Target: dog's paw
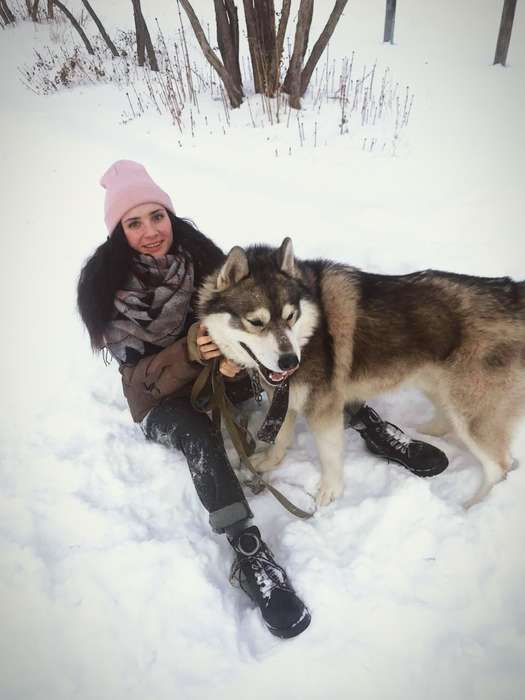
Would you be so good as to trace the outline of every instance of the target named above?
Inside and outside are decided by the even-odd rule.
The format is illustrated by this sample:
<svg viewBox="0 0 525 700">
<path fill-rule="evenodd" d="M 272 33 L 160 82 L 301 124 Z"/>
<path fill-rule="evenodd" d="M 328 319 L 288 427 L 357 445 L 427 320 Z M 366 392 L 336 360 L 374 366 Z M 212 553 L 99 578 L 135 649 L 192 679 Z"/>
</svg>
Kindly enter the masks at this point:
<svg viewBox="0 0 525 700">
<path fill-rule="evenodd" d="M 270 471 L 279 466 L 284 456 L 276 452 L 271 448 L 269 448 L 253 455 L 251 458 L 251 462 L 256 471 L 261 472 L 265 472 Z"/>
<path fill-rule="evenodd" d="M 327 505 L 341 495 L 343 491 L 343 483 L 342 479 L 326 479 L 322 478 L 318 490 L 316 498 L 316 502 L 318 506 L 323 506 Z"/>
</svg>

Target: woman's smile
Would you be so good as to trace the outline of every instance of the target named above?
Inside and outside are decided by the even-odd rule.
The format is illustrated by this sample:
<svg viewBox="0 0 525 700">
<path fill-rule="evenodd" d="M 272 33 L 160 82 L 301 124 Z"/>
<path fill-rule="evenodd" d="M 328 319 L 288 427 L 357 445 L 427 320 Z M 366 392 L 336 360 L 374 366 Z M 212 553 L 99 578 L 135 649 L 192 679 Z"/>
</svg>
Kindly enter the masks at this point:
<svg viewBox="0 0 525 700">
<path fill-rule="evenodd" d="M 147 203 L 135 207 L 126 212 L 121 221 L 125 236 L 131 248 L 140 253 L 160 257 L 166 255 L 170 249 L 173 241 L 172 225 L 166 209 L 157 203 Z"/>
</svg>

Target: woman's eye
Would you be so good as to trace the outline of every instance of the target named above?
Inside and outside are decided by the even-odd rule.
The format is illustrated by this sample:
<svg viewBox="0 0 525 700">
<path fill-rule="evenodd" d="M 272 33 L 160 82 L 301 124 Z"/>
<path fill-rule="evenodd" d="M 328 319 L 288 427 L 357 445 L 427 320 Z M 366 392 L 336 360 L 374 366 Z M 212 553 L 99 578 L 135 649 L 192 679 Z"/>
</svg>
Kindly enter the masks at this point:
<svg viewBox="0 0 525 700">
<path fill-rule="evenodd" d="M 133 229 L 137 229 L 140 225 L 140 222 L 138 221 L 133 221 L 128 224 L 129 228 Z"/>
<path fill-rule="evenodd" d="M 263 327 L 264 325 L 264 323 L 259 319 L 247 319 L 251 325 L 258 327 Z"/>
<path fill-rule="evenodd" d="M 154 216 L 154 221 L 159 221 L 163 219 L 164 218 L 164 214 L 163 213 L 159 213 Z"/>
</svg>

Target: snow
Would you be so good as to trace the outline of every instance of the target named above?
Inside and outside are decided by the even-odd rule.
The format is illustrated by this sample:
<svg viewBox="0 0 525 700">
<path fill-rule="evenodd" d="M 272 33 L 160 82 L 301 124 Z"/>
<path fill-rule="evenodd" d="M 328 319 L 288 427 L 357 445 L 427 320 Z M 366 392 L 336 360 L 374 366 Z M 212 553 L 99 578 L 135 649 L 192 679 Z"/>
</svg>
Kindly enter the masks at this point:
<svg viewBox="0 0 525 700">
<path fill-rule="evenodd" d="M 408 84 L 414 107 L 392 156 L 392 114 L 373 132 L 350 119 L 350 133 L 339 135 L 340 107 L 328 103 L 301 111 L 303 146 L 296 117 L 256 130 L 246 104 L 226 126 L 223 104 L 202 94 L 193 137 L 153 110 L 122 125 L 126 94 L 111 85 L 88 85 L 42 97 L 21 85 L 18 67 L 31 64 L 33 48 L 53 45 L 48 25 L 23 22 L 0 32 L 2 114 L 0 146 L 4 272 L 1 282 L 4 320 L 0 519 L 0 697 L 4 700 L 104 700 L 238 698 L 426 698 L 518 700 L 523 694 L 525 641 L 524 560 L 525 430 L 521 422 L 512 449 L 520 464 L 481 504 L 465 512 L 461 504 L 476 491 L 481 467 L 457 438 L 433 439 L 449 456 L 450 466 L 442 475 L 424 481 L 367 453 L 357 433 L 346 431 L 345 495 L 307 521 L 294 520 L 269 494 L 247 495 L 263 537 L 312 611 L 312 625 L 293 641 L 272 638 L 243 593 L 228 584 L 232 551 L 222 538 L 212 534 L 181 455 L 147 441 L 131 421 L 120 389 L 117 369 L 92 356 L 75 309 L 75 286 L 82 262 L 105 239 L 99 178 L 111 162 L 122 157 L 141 161 L 172 196 L 178 215 L 187 216 L 224 248 L 256 242 L 278 243 L 290 234 L 298 257 L 326 256 L 376 272 L 400 273 L 428 267 L 472 274 L 523 278 L 525 12 L 518 3 L 507 68 L 491 66 L 502 3 L 495 0 L 398 3 L 394 46 L 382 44 L 384 1 L 350 2 L 330 44 L 330 61 L 354 54 L 358 73 L 377 62 L 376 85 L 388 67 L 404 96 Z M 295 444 L 271 480 L 302 508 L 310 508 L 320 472 L 313 439 L 300 421 Z M 414 390 L 403 389 L 372 402 L 381 415 L 416 437 L 415 426 L 432 415 L 429 403 Z M 132 28 L 131 4 L 122 0 L 99 7 L 108 29 Z M 175 2 L 148 3 L 150 25 L 157 15 L 166 35 L 176 23 Z M 260 102 L 252 96 L 249 102 L 257 120 L 264 121 Z M 194 4 L 210 14 L 211 2 Z M 328 4 L 316 16 L 318 30 Z M 63 27 L 60 42 L 71 41 Z"/>
</svg>

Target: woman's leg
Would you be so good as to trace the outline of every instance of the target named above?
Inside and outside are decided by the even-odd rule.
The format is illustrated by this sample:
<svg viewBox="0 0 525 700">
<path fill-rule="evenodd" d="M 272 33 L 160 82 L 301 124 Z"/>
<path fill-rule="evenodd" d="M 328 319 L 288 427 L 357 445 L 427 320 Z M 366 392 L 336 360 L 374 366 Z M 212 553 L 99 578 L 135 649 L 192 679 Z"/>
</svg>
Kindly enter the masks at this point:
<svg viewBox="0 0 525 700">
<path fill-rule="evenodd" d="M 195 410 L 188 398 L 176 398 L 168 397 L 151 410 L 145 422 L 145 431 L 147 438 L 181 451 L 186 457 L 193 482 L 200 500 L 209 514 L 210 524 L 215 532 L 221 533 L 233 528 L 233 532 L 247 527 L 247 519 L 253 517 L 239 482 L 230 464 L 224 448 L 222 437 L 206 414 Z M 235 526 L 242 523 L 240 528 Z"/>
<path fill-rule="evenodd" d="M 258 607 L 268 628 L 274 635 L 285 638 L 296 636 L 308 627 L 310 620 L 309 612 L 292 587 L 283 568 L 278 565 L 263 540 L 257 527 L 248 523 L 248 519 L 253 517 L 242 490 L 225 453 L 221 435 L 207 416 L 193 408 L 188 398 L 167 398 L 151 410 L 145 422 L 145 434 L 150 439 L 182 451 L 186 458 L 197 493 L 203 505 L 209 512 L 210 524 L 215 532 L 225 533 L 236 555 L 231 575 Z"/>
</svg>

